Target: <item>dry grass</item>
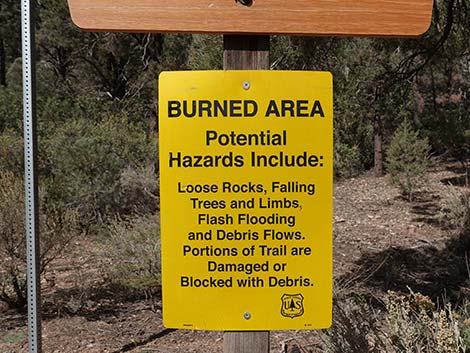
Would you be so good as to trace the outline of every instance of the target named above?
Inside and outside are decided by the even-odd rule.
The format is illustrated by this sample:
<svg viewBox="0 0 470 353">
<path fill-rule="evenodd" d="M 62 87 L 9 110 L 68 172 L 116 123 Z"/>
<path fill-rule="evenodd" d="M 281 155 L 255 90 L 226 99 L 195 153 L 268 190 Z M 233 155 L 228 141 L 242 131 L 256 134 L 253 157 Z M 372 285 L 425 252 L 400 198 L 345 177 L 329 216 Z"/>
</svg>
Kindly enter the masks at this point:
<svg viewBox="0 0 470 353">
<path fill-rule="evenodd" d="M 439 309 L 429 298 L 417 293 L 411 293 L 406 295 L 390 292 L 385 297 L 383 310 L 379 311 L 366 303 L 348 300 L 336 305 L 334 316 L 334 326 L 324 333 L 325 352 L 338 353 L 467 353 L 468 335 L 468 325 L 470 317 L 466 311 L 455 312 L 449 304 Z"/>
</svg>

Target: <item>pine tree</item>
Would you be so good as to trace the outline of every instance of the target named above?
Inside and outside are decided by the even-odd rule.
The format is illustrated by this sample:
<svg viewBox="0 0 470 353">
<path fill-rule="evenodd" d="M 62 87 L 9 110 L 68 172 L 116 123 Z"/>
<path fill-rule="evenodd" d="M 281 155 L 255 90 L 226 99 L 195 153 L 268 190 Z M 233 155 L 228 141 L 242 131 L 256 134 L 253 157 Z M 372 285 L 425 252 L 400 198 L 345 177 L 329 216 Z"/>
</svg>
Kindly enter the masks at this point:
<svg viewBox="0 0 470 353">
<path fill-rule="evenodd" d="M 430 149 L 428 139 L 419 137 L 419 131 L 413 129 L 409 121 L 405 119 L 393 135 L 387 154 L 386 161 L 386 166 L 393 183 L 399 186 L 403 194 L 407 196 L 410 201 L 413 199 L 413 195 L 420 183 L 429 163 L 429 151 Z"/>
</svg>

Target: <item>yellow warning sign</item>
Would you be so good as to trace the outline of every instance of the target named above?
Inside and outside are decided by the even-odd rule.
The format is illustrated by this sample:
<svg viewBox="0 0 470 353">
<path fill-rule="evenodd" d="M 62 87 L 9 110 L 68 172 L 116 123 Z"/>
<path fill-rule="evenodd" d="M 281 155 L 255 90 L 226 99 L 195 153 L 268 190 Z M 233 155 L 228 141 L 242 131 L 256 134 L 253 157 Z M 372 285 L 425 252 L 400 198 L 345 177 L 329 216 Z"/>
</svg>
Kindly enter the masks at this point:
<svg viewBox="0 0 470 353">
<path fill-rule="evenodd" d="M 332 75 L 326 72 L 242 71 L 202 71 L 198 72 L 164 72 L 159 78 L 160 169 L 163 315 L 165 326 L 172 328 L 227 330 L 276 330 L 326 328 L 331 325 L 332 307 L 332 206 L 333 124 Z"/>
</svg>

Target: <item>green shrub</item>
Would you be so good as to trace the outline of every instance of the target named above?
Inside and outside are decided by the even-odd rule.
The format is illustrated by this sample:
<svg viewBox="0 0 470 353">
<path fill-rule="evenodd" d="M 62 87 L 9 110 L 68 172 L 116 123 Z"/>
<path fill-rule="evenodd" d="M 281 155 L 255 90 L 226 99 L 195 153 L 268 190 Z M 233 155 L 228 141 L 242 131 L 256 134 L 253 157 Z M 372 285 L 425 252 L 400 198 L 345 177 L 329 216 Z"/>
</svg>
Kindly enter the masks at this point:
<svg viewBox="0 0 470 353">
<path fill-rule="evenodd" d="M 56 129 L 70 123 L 70 120 L 76 117 L 84 117 L 92 124 L 104 120 L 108 117 L 119 113 L 123 111 L 122 107 L 117 103 L 113 104 L 109 97 L 105 97 L 96 92 L 82 93 L 76 96 L 68 85 L 63 84 L 57 86 L 55 91 L 38 97 L 38 131 L 41 139 L 46 138 Z"/>
<path fill-rule="evenodd" d="M 22 113 L 23 109 L 22 104 L 22 95 L 18 91 L 18 93 L 8 88 L 2 88 L 0 85 L 0 131 L 3 131 L 7 129 L 12 129 L 16 131 L 22 131 Z"/>
<path fill-rule="evenodd" d="M 358 175 L 363 168 L 360 157 L 359 149 L 355 146 L 352 147 L 348 145 L 340 143 L 336 143 L 334 147 L 334 172 L 336 176 L 350 178 Z"/>
<path fill-rule="evenodd" d="M 386 167 L 394 184 L 399 186 L 403 194 L 407 196 L 410 201 L 413 199 L 413 195 L 422 181 L 424 175 L 429 164 L 429 153 L 430 147 L 427 139 L 420 139 L 418 131 L 413 130 L 409 122 L 406 119 L 399 127 L 394 134 L 387 152 L 386 161 Z"/>
<path fill-rule="evenodd" d="M 0 301 L 7 303 L 10 307 L 22 310 L 26 302 L 26 265 L 24 189 L 22 179 L 9 172 L 2 172 L 0 176 Z M 39 216 L 40 228 L 40 273 L 44 272 L 48 263 L 58 256 L 71 239 L 78 235 L 78 213 L 69 209 L 59 213 L 52 209 L 47 210 L 43 207 Z M 40 192 L 40 205 L 44 201 L 43 192 Z"/>
<path fill-rule="evenodd" d="M 111 281 L 127 288 L 146 291 L 154 289 L 160 285 L 160 227 L 158 215 L 147 215 L 128 221 L 120 220 L 116 220 L 110 224 L 108 234 L 105 240 L 105 246 L 106 250 L 105 257 L 109 259 L 110 264 L 107 275 Z"/>
<path fill-rule="evenodd" d="M 218 35 L 193 34 L 189 52 L 188 65 L 191 70 L 218 70 L 222 69 L 223 57 L 223 36 Z"/>
<path fill-rule="evenodd" d="M 47 157 L 45 174 L 48 178 L 44 181 L 48 197 L 47 202 L 60 209 L 70 207 L 78 208 L 85 221 L 107 218 L 121 211 L 121 188 L 120 182 L 123 172 L 129 168 L 138 170 L 149 164 L 156 155 L 156 147 L 154 143 L 141 128 L 127 120 L 126 116 L 111 116 L 102 121 L 94 122 L 87 119 L 72 119 L 66 124 L 59 127 L 44 139 L 42 153 Z"/>
<path fill-rule="evenodd" d="M 10 130 L 7 130 L 0 134 L 0 171 L 6 172 L 7 171 L 11 172 L 17 175 L 22 175 L 24 170 L 23 163 L 24 159 L 23 142 L 23 138 L 16 133 Z"/>
<path fill-rule="evenodd" d="M 390 292 L 385 300 L 387 311 L 386 322 L 388 326 L 389 336 L 394 348 L 395 352 L 416 353 L 420 352 L 435 353 L 465 353 L 465 348 L 461 335 L 461 330 L 463 327 L 463 322 L 459 322 L 457 313 L 453 311 L 449 305 L 442 309 L 436 309 L 434 305 L 430 299 L 418 293 L 412 293 L 406 296 Z"/>
<path fill-rule="evenodd" d="M 159 208 L 159 180 L 154 165 L 148 165 L 137 170 L 130 167 L 128 167 L 121 172 L 120 181 L 120 194 L 119 199 L 120 209 L 122 214 L 148 214 L 155 213 Z"/>
</svg>

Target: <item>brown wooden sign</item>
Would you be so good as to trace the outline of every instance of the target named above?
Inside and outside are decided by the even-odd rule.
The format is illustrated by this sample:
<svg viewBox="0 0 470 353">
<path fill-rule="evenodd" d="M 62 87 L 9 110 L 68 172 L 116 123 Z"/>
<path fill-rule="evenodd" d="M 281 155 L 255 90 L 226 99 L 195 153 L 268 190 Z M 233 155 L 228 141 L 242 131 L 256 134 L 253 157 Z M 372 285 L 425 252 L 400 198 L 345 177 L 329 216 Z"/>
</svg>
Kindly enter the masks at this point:
<svg viewBox="0 0 470 353">
<path fill-rule="evenodd" d="M 354 35 L 373 36 L 416 36 L 425 32 L 431 23 L 433 0 L 237 0 L 68 0 L 73 20 L 76 25 L 84 30 L 97 31 L 156 32 L 220 33 L 229 34 L 264 34 L 327 35 L 350 36 Z"/>
</svg>

